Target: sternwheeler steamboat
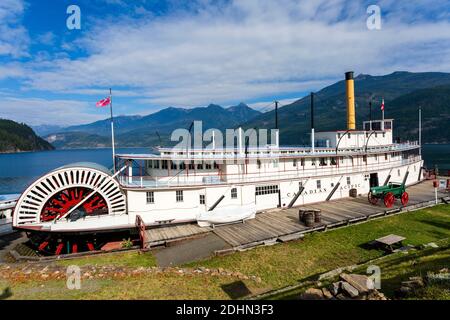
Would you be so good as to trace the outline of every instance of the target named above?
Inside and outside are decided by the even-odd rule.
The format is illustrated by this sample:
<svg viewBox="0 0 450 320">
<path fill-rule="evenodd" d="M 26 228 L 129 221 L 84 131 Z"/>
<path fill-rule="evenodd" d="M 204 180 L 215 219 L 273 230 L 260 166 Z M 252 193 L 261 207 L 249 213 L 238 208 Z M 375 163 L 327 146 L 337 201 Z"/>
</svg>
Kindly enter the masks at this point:
<svg viewBox="0 0 450 320">
<path fill-rule="evenodd" d="M 243 129 L 238 129 L 237 146 L 232 148 L 159 148 L 159 154 L 118 154 L 115 159 L 116 165 L 115 173 L 96 164 L 90 163 L 79 163 L 66 166 L 50 172 L 32 183 L 19 198 L 14 212 L 13 227 L 27 231 L 32 236 L 38 235 L 42 242 L 38 247 L 60 252 L 64 237 L 70 237 L 135 229 L 137 216 L 146 227 L 185 223 L 197 223 L 201 226 L 253 219 L 258 212 L 274 208 L 285 208 L 347 197 L 352 194 L 367 194 L 371 187 L 396 182 L 411 185 L 421 181 L 423 163 L 418 142 L 393 142 L 394 121 L 389 119 L 363 121 L 362 129 L 356 129 L 353 71 L 346 75 L 347 103 L 347 131 L 312 132 L 312 145 L 308 147 L 283 147 L 278 145 L 278 135 L 273 144 L 257 148 L 246 147 Z M 87 246 L 92 249 L 94 244 L 87 241 Z"/>
</svg>

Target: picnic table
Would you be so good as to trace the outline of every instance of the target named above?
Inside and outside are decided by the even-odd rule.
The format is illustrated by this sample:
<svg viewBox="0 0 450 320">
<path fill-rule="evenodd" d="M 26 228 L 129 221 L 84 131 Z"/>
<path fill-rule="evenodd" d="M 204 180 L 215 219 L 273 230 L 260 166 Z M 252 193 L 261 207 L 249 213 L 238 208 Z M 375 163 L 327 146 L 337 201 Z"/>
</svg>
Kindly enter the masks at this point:
<svg viewBox="0 0 450 320">
<path fill-rule="evenodd" d="M 392 234 L 379 238 L 375 240 L 375 243 L 380 245 L 382 246 L 391 252 L 395 251 L 394 250 L 394 246 L 402 246 L 402 241 L 406 239 L 407 238 L 398 235 Z"/>
</svg>

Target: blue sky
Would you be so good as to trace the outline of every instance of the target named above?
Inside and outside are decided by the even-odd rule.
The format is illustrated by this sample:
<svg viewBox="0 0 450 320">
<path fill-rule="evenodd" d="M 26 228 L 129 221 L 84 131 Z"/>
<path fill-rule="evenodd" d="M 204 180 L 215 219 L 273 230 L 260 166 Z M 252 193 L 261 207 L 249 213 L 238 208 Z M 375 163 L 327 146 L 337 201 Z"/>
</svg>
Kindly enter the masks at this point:
<svg viewBox="0 0 450 320">
<path fill-rule="evenodd" d="M 390 73 L 397 70 L 450 72 L 450 2 L 442 0 L 383 0 L 377 1 L 305 0 L 194 0 L 190 1 L 174 0 L 167 1 L 155 0 L 1 0 L 0 5 L 0 117 L 21 121 L 34 125 L 45 124 L 66 125 L 92 122 L 107 117 L 107 110 L 94 108 L 95 102 L 107 96 L 109 87 L 113 88 L 115 114 L 148 114 L 169 106 L 184 107 L 204 106 L 212 102 L 228 107 L 243 101 L 256 108 L 261 108 L 275 99 L 287 103 L 341 79 L 345 71 L 378 75 Z M 367 7 L 373 3 L 381 7 L 381 30 L 369 30 L 366 25 Z M 70 30 L 66 27 L 67 7 L 74 4 L 81 8 L 81 30 Z"/>
</svg>

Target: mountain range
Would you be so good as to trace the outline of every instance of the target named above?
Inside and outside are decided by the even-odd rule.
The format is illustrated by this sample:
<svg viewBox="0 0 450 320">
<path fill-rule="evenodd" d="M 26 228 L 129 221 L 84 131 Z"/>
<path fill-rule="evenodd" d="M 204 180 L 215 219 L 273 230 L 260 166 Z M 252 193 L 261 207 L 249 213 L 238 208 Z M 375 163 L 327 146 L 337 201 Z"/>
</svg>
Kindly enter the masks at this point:
<svg viewBox="0 0 450 320">
<path fill-rule="evenodd" d="M 361 74 L 355 77 L 355 98 L 357 127 L 362 129 L 362 121 L 369 120 L 370 116 L 369 102 L 372 101 L 372 119 L 381 119 L 381 99 L 385 99 L 385 118 L 394 118 L 394 136 L 404 139 L 418 139 L 418 107 L 422 106 L 423 128 L 423 142 L 450 142 L 450 135 L 443 132 L 448 132 L 448 119 L 450 115 L 450 74 L 434 72 L 419 73 L 403 72 L 395 72 L 388 75 L 376 76 Z M 346 128 L 346 102 L 345 81 L 343 80 L 324 88 L 314 94 L 314 115 L 315 131 L 341 130 Z M 281 107 L 278 112 L 280 135 L 280 143 L 288 145 L 310 144 L 310 97 L 309 95 L 288 105 Z M 261 115 L 244 124 L 244 128 L 256 128 L 273 127 L 274 111 L 272 110 Z"/>
<path fill-rule="evenodd" d="M 260 112 L 250 108 L 245 103 L 241 103 L 235 106 L 224 108 L 215 104 L 211 104 L 206 107 L 201 107 L 189 109 L 170 107 L 146 116 L 119 116 L 114 118 L 114 125 L 116 136 L 117 145 L 124 147 L 141 146 L 149 146 L 157 144 L 168 144 L 170 135 L 172 131 L 178 128 L 184 128 L 188 129 L 191 123 L 196 120 L 202 121 L 203 129 L 216 128 L 222 130 L 229 128 L 235 128 L 242 123 L 249 121 L 260 114 Z M 110 146 L 110 119 L 105 119 L 84 125 L 72 126 L 60 129 L 54 133 L 48 134 L 44 137 L 55 146 L 59 148 L 98 147 Z"/>
<path fill-rule="evenodd" d="M 355 95 L 357 124 L 360 129 L 364 120 L 369 120 L 369 102 L 372 102 L 372 119 L 381 119 L 380 105 L 383 97 L 385 101 L 385 118 L 394 118 L 394 137 L 417 140 L 418 132 L 418 107 L 422 106 L 423 130 L 423 142 L 434 143 L 450 142 L 450 128 L 447 124 L 450 117 L 450 73 L 429 72 L 415 73 L 403 71 L 398 71 L 387 75 L 377 76 L 362 74 L 355 77 Z M 203 121 L 203 129 L 213 128 L 222 129 L 241 127 L 246 128 L 274 128 L 275 110 L 263 113 L 252 109 L 243 103 L 236 106 L 226 108 L 213 104 L 206 107 L 189 109 L 170 107 L 146 116 L 115 116 L 116 144 L 123 147 L 139 146 L 146 147 L 168 143 L 170 134 L 176 128 L 188 128 L 194 119 Z M 342 80 L 325 87 L 315 93 L 315 131 L 322 131 L 346 129 L 346 103 L 345 82 Z M 110 146 L 110 120 L 106 119 L 88 124 L 57 129 L 53 131 L 49 130 L 44 134 L 44 138 L 58 148 L 97 147 Z M 280 133 L 280 143 L 286 145 L 310 144 L 310 96 L 308 95 L 278 109 L 278 114 Z"/>
</svg>

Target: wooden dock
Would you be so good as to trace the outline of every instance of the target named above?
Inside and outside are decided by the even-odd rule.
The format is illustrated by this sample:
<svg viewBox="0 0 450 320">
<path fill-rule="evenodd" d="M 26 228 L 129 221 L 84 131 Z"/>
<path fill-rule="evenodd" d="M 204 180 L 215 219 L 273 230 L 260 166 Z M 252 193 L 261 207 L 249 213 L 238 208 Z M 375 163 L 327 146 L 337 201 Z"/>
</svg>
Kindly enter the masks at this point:
<svg viewBox="0 0 450 320">
<path fill-rule="evenodd" d="M 286 209 L 275 209 L 257 214 L 255 219 L 250 220 L 240 223 L 218 226 L 214 228 L 202 228 L 193 224 L 147 229 L 147 235 L 148 239 L 147 246 L 155 246 L 185 239 L 212 232 L 226 242 L 234 250 L 244 250 L 261 245 L 266 245 L 293 240 L 303 237 L 307 233 L 356 223 L 379 217 L 413 210 L 434 205 L 435 201 L 434 189 L 431 181 L 425 181 L 407 188 L 410 200 L 407 207 L 403 207 L 398 199 L 392 208 L 387 209 L 382 201 L 375 205 L 370 204 L 365 196 L 354 198 L 347 198 L 313 204 Z M 308 227 L 299 221 L 298 213 L 299 209 L 317 209 L 321 211 L 321 223 Z M 439 203 L 449 201 L 449 193 L 438 192 Z"/>
<path fill-rule="evenodd" d="M 146 234 L 144 248 L 149 248 L 154 246 L 165 245 L 169 245 L 172 243 L 205 235 L 211 231 L 211 228 L 207 227 L 200 227 L 196 224 L 181 224 L 179 225 L 150 228 L 146 230 Z"/>
</svg>

